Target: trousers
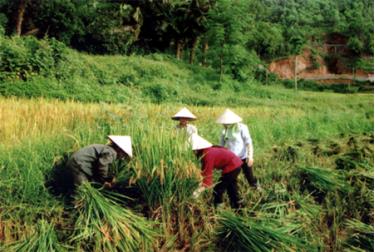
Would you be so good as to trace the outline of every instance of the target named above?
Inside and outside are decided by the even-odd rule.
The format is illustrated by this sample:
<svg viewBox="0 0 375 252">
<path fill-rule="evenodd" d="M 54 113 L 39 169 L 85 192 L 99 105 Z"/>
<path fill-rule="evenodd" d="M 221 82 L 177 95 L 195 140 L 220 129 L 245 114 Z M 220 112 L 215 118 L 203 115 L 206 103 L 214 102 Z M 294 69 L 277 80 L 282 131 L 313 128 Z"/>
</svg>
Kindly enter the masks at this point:
<svg viewBox="0 0 375 252">
<path fill-rule="evenodd" d="M 223 202 L 223 195 L 225 191 L 227 191 L 230 201 L 231 207 L 237 209 L 240 207 L 240 200 L 238 195 L 238 191 L 237 178 L 241 170 L 241 166 L 231 172 L 224 174 L 220 177 L 219 182 L 215 185 L 214 190 L 214 205 L 216 206 L 221 203 Z"/>
<path fill-rule="evenodd" d="M 241 161 L 243 162 L 241 168 L 242 166 L 242 170 L 250 186 L 255 187 L 257 187 L 257 179 L 254 175 L 253 171 L 253 167 L 248 165 L 245 158 Z"/>
</svg>

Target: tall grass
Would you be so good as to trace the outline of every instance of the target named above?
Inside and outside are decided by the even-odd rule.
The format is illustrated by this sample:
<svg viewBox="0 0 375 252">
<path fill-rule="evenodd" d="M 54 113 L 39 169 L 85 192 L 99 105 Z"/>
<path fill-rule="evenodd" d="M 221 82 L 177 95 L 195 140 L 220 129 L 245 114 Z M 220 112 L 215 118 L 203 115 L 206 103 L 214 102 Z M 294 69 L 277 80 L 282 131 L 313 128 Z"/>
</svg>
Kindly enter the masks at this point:
<svg viewBox="0 0 375 252">
<path fill-rule="evenodd" d="M 307 189 L 314 190 L 318 190 L 325 193 L 338 191 L 348 193 L 350 189 L 350 187 L 344 179 L 343 175 L 335 172 L 334 171 L 321 168 L 313 167 L 298 167 L 299 173 L 300 178 L 301 176 L 301 180 L 302 187 Z"/>
<path fill-rule="evenodd" d="M 353 133 L 372 132 L 373 111 L 371 95 L 352 95 L 324 94 L 321 98 L 311 97 L 311 93 L 305 92 L 288 100 L 275 99 L 269 100 L 260 100 L 261 105 L 235 109 L 235 111 L 243 117 L 245 123 L 249 125 L 254 141 L 257 145 L 256 152 L 272 144 L 289 143 L 298 139 L 313 138 L 325 138 L 342 133 Z M 76 134 L 70 134 L 80 128 L 95 130 L 99 127 L 102 127 L 101 122 L 106 122 L 107 132 L 111 127 L 117 131 L 121 130 L 119 123 L 133 127 L 164 124 L 168 128 L 174 125 L 172 121 L 165 122 L 175 111 L 180 106 L 172 105 L 156 105 L 135 103 L 120 105 L 92 104 L 83 104 L 75 102 L 66 102 L 50 101 L 43 99 L 36 100 L 8 99 L 0 99 L 0 117 L 4 123 L 0 125 L 1 143 L 8 145 L 18 143 L 24 138 L 35 138 L 42 136 L 64 133 L 76 137 Z M 223 111 L 224 107 L 194 107 L 190 107 L 197 115 L 199 119 L 196 123 L 202 135 L 217 144 L 221 126 L 213 122 Z"/>
</svg>

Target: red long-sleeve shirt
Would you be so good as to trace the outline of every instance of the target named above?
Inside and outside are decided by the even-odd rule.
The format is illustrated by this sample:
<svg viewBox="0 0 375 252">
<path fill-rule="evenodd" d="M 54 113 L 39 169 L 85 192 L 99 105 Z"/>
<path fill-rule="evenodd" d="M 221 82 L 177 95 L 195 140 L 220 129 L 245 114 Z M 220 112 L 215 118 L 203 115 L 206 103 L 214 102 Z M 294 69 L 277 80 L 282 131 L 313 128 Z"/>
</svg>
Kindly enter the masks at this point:
<svg viewBox="0 0 375 252">
<path fill-rule="evenodd" d="M 209 148 L 203 149 L 203 156 L 201 160 L 202 166 L 202 176 L 204 177 L 203 182 L 203 186 L 208 187 L 212 185 L 213 181 L 213 169 L 221 169 L 223 174 L 229 173 L 242 165 L 242 160 L 229 150 L 225 148 L 221 147 L 211 147 Z"/>
</svg>

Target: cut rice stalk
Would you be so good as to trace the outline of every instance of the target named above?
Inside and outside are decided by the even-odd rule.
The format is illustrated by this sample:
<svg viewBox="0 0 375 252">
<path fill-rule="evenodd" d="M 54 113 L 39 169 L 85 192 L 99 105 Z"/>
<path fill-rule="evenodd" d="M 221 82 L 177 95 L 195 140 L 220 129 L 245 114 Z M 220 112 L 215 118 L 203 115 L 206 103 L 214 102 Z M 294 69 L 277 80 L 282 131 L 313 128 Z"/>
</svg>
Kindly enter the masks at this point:
<svg viewBox="0 0 375 252">
<path fill-rule="evenodd" d="M 292 224 L 284 226 L 273 221 L 262 219 L 245 218 L 228 211 L 222 211 L 218 217 L 219 223 L 219 227 L 217 232 L 217 236 L 219 240 L 219 243 L 225 251 L 252 251 L 256 252 L 271 251 L 274 249 L 276 251 L 303 251 L 308 247 L 299 238 L 292 235 L 300 228 L 297 226 Z"/>
<path fill-rule="evenodd" d="M 75 204 L 78 211 L 78 217 L 75 224 L 76 228 L 73 236 L 71 240 L 80 243 L 81 248 L 85 250 L 102 251 L 151 251 L 152 246 L 156 233 L 153 229 L 153 222 L 147 220 L 143 217 L 138 216 L 131 211 L 120 206 L 114 199 L 114 195 L 106 192 L 106 196 L 86 182 L 78 188 L 79 193 L 76 198 Z"/>
</svg>

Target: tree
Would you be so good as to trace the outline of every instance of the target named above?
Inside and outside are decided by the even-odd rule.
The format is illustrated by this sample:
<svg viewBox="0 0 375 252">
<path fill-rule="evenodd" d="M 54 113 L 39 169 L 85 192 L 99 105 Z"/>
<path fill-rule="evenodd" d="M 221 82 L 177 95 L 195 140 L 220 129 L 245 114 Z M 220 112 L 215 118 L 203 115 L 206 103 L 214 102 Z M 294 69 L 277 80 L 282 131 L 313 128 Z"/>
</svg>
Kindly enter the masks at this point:
<svg viewBox="0 0 375 252">
<path fill-rule="evenodd" d="M 247 48 L 255 50 L 259 56 L 263 57 L 261 58 L 271 59 L 277 56 L 283 50 L 284 46 L 284 39 L 282 26 L 278 24 L 273 24 L 268 22 L 260 21 L 255 23 L 254 28 L 251 30 L 249 32 L 247 44 Z"/>
<path fill-rule="evenodd" d="M 303 47 L 303 46 L 305 43 L 305 42 L 302 35 L 297 33 L 295 34 L 291 37 L 289 42 L 290 42 L 292 48 L 291 50 L 294 55 L 294 77 L 295 89 L 297 92 L 298 87 L 297 68 L 297 57 Z"/>
<path fill-rule="evenodd" d="M 247 52 L 245 48 L 246 42 L 246 37 L 245 32 L 251 20 L 248 14 L 247 8 L 249 1 L 240 1 L 218 0 L 210 11 L 208 17 L 208 28 L 207 35 L 211 50 L 212 63 L 219 68 L 220 74 L 220 79 L 222 79 L 223 74 L 227 71 L 234 76 L 239 76 L 238 73 L 239 69 L 236 67 L 239 57 L 241 57 L 244 52 Z M 224 69 L 226 65 L 230 66 L 229 70 Z M 240 65 L 244 66 L 243 60 Z"/>
<path fill-rule="evenodd" d="M 157 51 L 155 50 L 165 51 L 172 47 L 175 47 L 175 54 L 177 59 L 181 59 L 184 48 L 188 47 L 190 51 L 189 63 L 193 63 L 195 56 L 195 51 L 199 42 L 199 38 L 205 33 L 206 29 L 205 22 L 208 10 L 210 9 L 211 1 L 209 0 L 170 0 L 158 1 L 146 0 L 144 1 L 132 2 L 131 5 L 140 7 L 143 17 L 143 23 L 140 36 L 140 40 L 137 43 L 139 46 L 151 51 Z"/>
<path fill-rule="evenodd" d="M 15 32 L 17 36 L 20 36 L 22 31 L 22 25 L 26 8 L 27 4 L 28 4 L 28 0 L 19 0 L 18 3 L 17 14 L 16 19 Z"/>
</svg>

